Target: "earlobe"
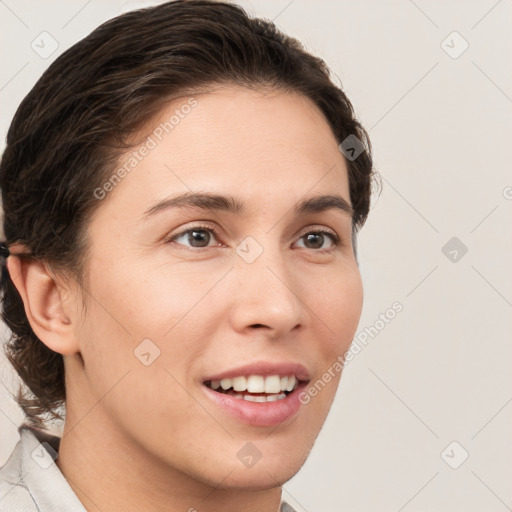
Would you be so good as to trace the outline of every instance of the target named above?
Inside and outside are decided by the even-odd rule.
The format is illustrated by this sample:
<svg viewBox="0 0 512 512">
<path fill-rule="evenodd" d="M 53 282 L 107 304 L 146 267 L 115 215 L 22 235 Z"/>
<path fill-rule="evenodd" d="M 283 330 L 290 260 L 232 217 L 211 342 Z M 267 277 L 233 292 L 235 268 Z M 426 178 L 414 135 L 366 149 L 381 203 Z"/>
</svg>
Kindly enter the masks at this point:
<svg viewBox="0 0 512 512">
<path fill-rule="evenodd" d="M 77 353 L 79 348 L 75 335 L 74 325 L 65 310 L 62 298 L 62 290 L 45 262 L 32 258 L 23 258 L 11 254 L 6 261 L 9 274 L 23 301 L 26 315 L 32 329 L 38 338 L 49 348 L 54 351 L 65 355 Z"/>
</svg>

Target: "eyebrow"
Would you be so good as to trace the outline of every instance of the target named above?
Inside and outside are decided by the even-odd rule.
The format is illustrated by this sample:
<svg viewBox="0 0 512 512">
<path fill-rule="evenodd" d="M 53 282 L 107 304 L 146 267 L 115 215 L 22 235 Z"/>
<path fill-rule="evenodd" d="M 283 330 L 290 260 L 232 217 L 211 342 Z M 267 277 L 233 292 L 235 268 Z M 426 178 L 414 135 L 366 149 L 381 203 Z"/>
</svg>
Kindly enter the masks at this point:
<svg viewBox="0 0 512 512">
<path fill-rule="evenodd" d="M 181 195 L 167 198 L 154 205 L 144 212 L 142 219 L 144 220 L 155 215 L 160 212 L 174 208 L 194 208 L 209 211 L 224 211 L 230 213 L 241 215 L 247 215 L 247 209 L 245 204 L 235 197 L 210 193 L 196 193 L 191 192 Z M 341 196 L 337 195 L 320 195 L 301 200 L 295 206 L 294 210 L 296 215 L 303 215 L 322 212 L 332 209 L 338 209 L 352 217 L 354 212 L 352 207 L 348 201 Z"/>
</svg>

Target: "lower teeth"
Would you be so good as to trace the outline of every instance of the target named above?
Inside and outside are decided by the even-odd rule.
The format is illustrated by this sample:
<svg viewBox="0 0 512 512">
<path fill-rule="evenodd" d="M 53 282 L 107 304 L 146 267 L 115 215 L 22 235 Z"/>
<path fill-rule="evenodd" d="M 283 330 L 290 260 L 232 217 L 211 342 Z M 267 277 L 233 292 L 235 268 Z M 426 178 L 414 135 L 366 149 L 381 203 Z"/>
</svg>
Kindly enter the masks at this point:
<svg viewBox="0 0 512 512">
<path fill-rule="evenodd" d="M 241 395 L 242 394 L 232 395 L 236 398 L 242 399 L 253 402 L 270 402 L 280 400 L 286 398 L 286 394 L 283 393 L 279 394 L 265 396 Z"/>
<path fill-rule="evenodd" d="M 215 391 L 240 399 L 243 399 L 247 401 L 263 403 L 264 402 L 270 402 L 285 399 L 287 395 L 284 391 L 278 394 L 244 394 L 235 392 L 231 387 L 229 390 L 223 390 L 219 388 Z"/>
</svg>

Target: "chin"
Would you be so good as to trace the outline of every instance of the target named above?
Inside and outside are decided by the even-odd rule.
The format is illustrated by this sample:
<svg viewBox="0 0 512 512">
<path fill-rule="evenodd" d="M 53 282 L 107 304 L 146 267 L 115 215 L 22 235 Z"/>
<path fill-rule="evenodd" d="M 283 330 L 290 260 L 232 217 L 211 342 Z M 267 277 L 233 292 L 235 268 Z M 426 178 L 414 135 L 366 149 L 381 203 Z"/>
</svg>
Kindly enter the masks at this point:
<svg viewBox="0 0 512 512">
<path fill-rule="evenodd" d="M 265 462 L 261 459 L 251 467 L 239 467 L 243 464 L 225 468 L 224 475 L 229 474 L 229 476 L 219 482 L 215 482 L 215 486 L 220 489 L 234 489 L 252 491 L 265 490 L 283 485 L 297 474 L 306 461 L 310 450 L 306 452 L 296 455 L 293 459 L 290 457 L 279 457 L 276 455 L 272 460 Z"/>
<path fill-rule="evenodd" d="M 258 470 L 255 468 L 239 470 L 231 473 L 217 488 L 222 489 L 234 489 L 248 491 L 255 491 L 266 490 L 282 486 L 294 476 L 299 470 L 301 466 L 297 465 L 296 467 L 278 467 L 273 471 L 262 468 Z"/>
</svg>

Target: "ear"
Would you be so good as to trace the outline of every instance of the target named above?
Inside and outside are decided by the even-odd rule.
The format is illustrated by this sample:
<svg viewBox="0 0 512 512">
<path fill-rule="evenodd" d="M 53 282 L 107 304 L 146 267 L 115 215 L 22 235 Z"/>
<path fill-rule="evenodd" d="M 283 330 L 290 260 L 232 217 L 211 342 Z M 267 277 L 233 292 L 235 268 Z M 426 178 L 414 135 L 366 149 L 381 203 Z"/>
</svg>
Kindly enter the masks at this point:
<svg viewBox="0 0 512 512">
<path fill-rule="evenodd" d="M 76 327 L 71 320 L 69 312 L 73 305 L 62 301 L 67 292 L 56 279 L 46 263 L 32 258 L 19 257 L 11 253 L 7 259 L 7 266 L 9 274 L 23 301 L 26 315 L 32 329 L 36 335 L 47 347 L 56 352 L 65 355 L 73 354 L 79 352 L 79 347 L 75 332 Z"/>
</svg>

